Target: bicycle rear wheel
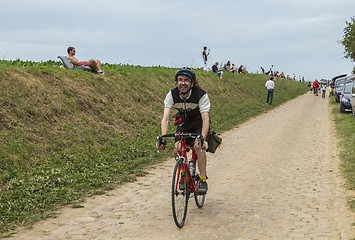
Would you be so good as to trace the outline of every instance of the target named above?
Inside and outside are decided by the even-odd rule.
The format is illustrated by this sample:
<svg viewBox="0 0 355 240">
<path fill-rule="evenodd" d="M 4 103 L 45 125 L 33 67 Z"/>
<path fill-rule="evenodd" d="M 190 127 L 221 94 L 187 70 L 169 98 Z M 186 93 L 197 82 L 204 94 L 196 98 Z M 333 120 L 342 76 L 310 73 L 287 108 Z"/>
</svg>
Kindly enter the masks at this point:
<svg viewBox="0 0 355 240">
<path fill-rule="evenodd" d="M 194 194 L 194 196 L 196 205 L 200 208 L 202 208 L 204 204 L 205 200 L 206 194 L 200 195 L 202 194 L 198 194 L 196 191 Z M 197 187 L 199 183 L 200 180 L 198 176 L 195 178 L 199 179 L 194 181 L 195 182 L 195 186 Z"/>
<path fill-rule="evenodd" d="M 181 160 L 178 160 L 174 168 L 172 183 L 172 210 L 175 223 L 177 227 L 182 228 L 184 224 L 186 218 L 188 205 L 189 195 L 189 190 L 187 190 L 185 194 L 185 189 L 180 189 L 179 184 L 182 175 L 185 179 L 184 183 L 186 184 L 186 179 L 185 174 L 182 173 L 183 168 L 184 166 Z"/>
</svg>

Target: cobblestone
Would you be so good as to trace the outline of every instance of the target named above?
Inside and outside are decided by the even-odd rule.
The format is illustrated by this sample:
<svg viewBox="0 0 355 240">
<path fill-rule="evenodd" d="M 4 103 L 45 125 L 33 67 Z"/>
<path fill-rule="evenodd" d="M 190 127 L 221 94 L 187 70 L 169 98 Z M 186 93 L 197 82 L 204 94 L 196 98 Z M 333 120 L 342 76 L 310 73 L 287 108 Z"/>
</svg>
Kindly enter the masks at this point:
<svg viewBox="0 0 355 240">
<path fill-rule="evenodd" d="M 12 239 L 157 239 L 235 239 L 239 240 L 262 239 L 284 240 L 299 239 L 351 239 L 355 237 L 352 225 L 355 216 L 346 208 L 346 197 L 337 156 L 327 100 L 306 94 L 244 124 L 233 130 L 223 134 L 223 146 L 213 155 L 208 155 L 209 190 L 204 207 L 198 210 L 191 198 L 185 227 L 179 230 L 175 225 L 171 213 L 170 184 L 174 160 L 170 159 L 150 171 L 154 173 L 141 178 L 136 182 L 127 184 L 102 196 L 97 196 L 83 203 L 84 208 L 73 209 L 69 208 L 64 209 L 58 218 L 40 222 L 29 230 L 21 230 Z"/>
</svg>

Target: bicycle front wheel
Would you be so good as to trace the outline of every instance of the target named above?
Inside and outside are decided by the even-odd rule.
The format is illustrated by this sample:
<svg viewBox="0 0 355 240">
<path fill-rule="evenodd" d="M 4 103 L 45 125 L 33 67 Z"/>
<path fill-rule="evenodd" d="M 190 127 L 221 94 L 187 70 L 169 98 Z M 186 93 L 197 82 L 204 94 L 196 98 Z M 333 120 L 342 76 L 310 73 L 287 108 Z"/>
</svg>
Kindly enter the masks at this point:
<svg viewBox="0 0 355 240">
<path fill-rule="evenodd" d="M 175 223 L 177 227 L 182 228 L 184 224 L 186 218 L 188 205 L 189 195 L 189 189 L 185 193 L 186 177 L 182 170 L 184 166 L 181 160 L 178 160 L 175 165 L 173 174 L 172 183 L 172 210 Z M 181 178 L 182 180 L 184 184 L 180 183 Z"/>
</svg>

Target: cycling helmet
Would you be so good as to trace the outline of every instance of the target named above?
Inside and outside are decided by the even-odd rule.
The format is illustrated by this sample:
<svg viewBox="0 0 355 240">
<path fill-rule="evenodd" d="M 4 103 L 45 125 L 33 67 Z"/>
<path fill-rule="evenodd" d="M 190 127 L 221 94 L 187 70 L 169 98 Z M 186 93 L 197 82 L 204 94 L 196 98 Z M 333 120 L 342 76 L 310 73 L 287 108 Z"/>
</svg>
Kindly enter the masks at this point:
<svg viewBox="0 0 355 240">
<path fill-rule="evenodd" d="M 187 67 L 184 67 L 180 69 L 176 72 L 175 76 L 175 80 L 176 82 L 179 75 L 184 75 L 189 77 L 194 85 L 195 85 L 196 81 L 196 76 L 193 70 Z"/>
</svg>

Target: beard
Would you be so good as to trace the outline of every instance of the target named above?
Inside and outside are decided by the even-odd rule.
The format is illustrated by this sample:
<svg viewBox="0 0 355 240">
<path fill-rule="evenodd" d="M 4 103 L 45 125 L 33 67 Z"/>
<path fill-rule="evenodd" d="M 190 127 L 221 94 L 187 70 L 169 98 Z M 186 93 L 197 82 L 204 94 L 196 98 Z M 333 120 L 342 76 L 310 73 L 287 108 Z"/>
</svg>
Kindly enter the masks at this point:
<svg viewBox="0 0 355 240">
<path fill-rule="evenodd" d="M 183 86 L 185 87 L 178 87 L 179 91 L 180 94 L 183 95 L 187 94 L 191 89 L 191 86 L 187 87 Z"/>
</svg>

